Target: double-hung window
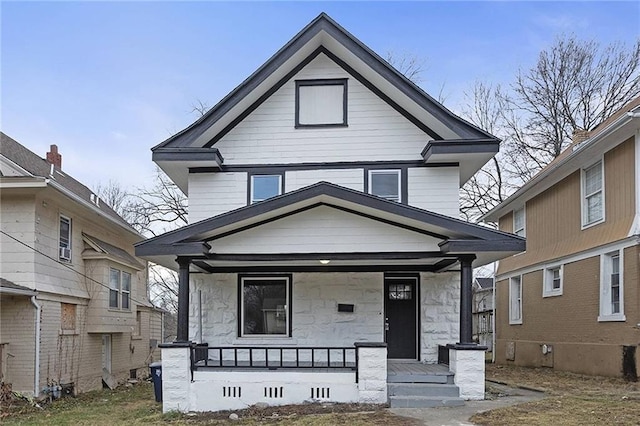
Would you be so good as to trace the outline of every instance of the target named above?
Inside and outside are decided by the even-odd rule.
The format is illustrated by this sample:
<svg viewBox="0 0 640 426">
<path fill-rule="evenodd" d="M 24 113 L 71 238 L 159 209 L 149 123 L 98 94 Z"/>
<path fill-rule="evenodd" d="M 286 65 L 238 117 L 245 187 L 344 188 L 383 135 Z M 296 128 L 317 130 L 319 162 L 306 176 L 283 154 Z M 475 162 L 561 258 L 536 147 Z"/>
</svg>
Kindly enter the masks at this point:
<svg viewBox="0 0 640 426">
<path fill-rule="evenodd" d="M 250 194 L 250 202 L 251 204 L 271 198 L 280 195 L 282 192 L 282 175 L 276 174 L 278 175 L 251 175 Z"/>
<path fill-rule="evenodd" d="M 347 79 L 322 79 L 320 80 L 297 80 L 295 88 L 295 128 L 308 127 L 324 127 L 347 126 Z"/>
<path fill-rule="evenodd" d="M 600 310 L 599 321 L 625 321 L 624 309 L 623 262 L 621 251 L 615 251 L 601 256 L 601 280 L 600 303 Z"/>
<path fill-rule="evenodd" d="M 67 217 L 61 215 L 59 219 L 59 260 L 67 262 L 71 262 L 71 240 L 72 234 L 71 229 L 71 219 Z"/>
<path fill-rule="evenodd" d="M 510 277 L 509 286 L 509 324 L 522 324 L 523 315 L 522 314 L 522 277 L 520 276 Z"/>
<path fill-rule="evenodd" d="M 601 222 L 604 218 L 604 200 L 603 173 L 602 160 L 595 164 L 582 170 L 582 223 L 583 227 L 589 226 Z"/>
<path fill-rule="evenodd" d="M 369 170 L 368 181 L 368 192 L 373 195 L 392 201 L 401 202 L 401 170 Z"/>
<path fill-rule="evenodd" d="M 240 277 L 240 286 L 239 290 L 241 315 L 240 320 L 240 333 L 241 337 L 262 336 L 291 336 L 291 278 L 287 276 L 266 276 L 262 277 L 252 276 Z"/>
<path fill-rule="evenodd" d="M 130 310 L 131 277 L 130 273 L 113 268 L 110 268 L 109 279 L 109 308 L 114 309 Z"/>
<path fill-rule="evenodd" d="M 513 233 L 519 236 L 524 237 L 526 236 L 526 226 L 525 207 L 514 211 L 513 214 Z"/>
<path fill-rule="evenodd" d="M 543 286 L 543 297 L 555 296 L 562 295 L 563 289 L 563 270 L 562 266 L 557 266 L 545 269 L 544 281 Z"/>
</svg>

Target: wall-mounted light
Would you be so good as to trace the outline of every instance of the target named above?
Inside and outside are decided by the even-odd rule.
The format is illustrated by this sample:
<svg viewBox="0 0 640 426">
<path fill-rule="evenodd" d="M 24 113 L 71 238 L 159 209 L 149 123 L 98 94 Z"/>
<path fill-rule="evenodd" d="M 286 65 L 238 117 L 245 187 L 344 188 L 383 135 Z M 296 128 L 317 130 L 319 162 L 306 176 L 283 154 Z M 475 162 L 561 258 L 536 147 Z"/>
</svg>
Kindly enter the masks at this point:
<svg viewBox="0 0 640 426">
<path fill-rule="evenodd" d="M 324 265 L 326 265 L 330 263 L 330 260 L 319 260 L 320 263 Z"/>
</svg>

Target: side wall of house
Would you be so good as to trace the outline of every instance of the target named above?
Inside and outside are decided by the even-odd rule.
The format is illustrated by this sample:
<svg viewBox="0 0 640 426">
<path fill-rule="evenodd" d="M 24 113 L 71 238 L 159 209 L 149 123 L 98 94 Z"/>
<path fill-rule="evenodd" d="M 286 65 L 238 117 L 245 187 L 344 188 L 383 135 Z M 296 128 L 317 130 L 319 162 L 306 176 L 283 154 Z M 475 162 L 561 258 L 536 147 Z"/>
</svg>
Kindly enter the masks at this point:
<svg viewBox="0 0 640 426">
<path fill-rule="evenodd" d="M 0 343 L 3 347 L 1 354 L 2 371 L 5 375 L 2 381 L 12 384 L 14 391 L 32 393 L 34 388 L 35 342 L 35 327 L 36 309 L 32 304 L 29 296 L 21 296 L 1 295 L 0 300 Z"/>
<path fill-rule="evenodd" d="M 0 276 L 19 285 L 34 289 L 34 267 L 35 253 L 27 246 L 33 246 L 37 237 L 35 224 L 36 218 L 34 204 L 36 195 L 18 195 L 10 190 L 2 190 L 0 194 L 0 228 L 12 237 L 0 233 Z"/>
<path fill-rule="evenodd" d="M 351 346 L 357 341 L 379 342 L 384 340 L 384 273 L 294 273 L 293 277 L 292 320 L 293 330 L 291 338 L 238 338 L 238 279 L 236 274 L 192 275 L 190 301 L 190 338 L 195 341 L 208 343 L 212 346 L 246 345 Z M 437 362 L 437 346 L 453 343 L 459 339 L 459 273 L 421 273 L 421 300 L 420 314 L 421 334 L 420 359 L 432 363 Z M 354 313 L 337 312 L 337 303 L 354 304 Z M 202 323 L 202 336 L 199 330 Z"/>
<path fill-rule="evenodd" d="M 623 346 L 638 346 L 638 336 L 637 325 L 640 319 L 638 283 L 640 279 L 639 269 L 640 249 L 636 244 L 624 250 L 624 321 L 599 321 L 600 293 L 600 256 L 594 256 L 564 264 L 562 296 L 543 297 L 543 270 L 533 270 L 522 275 L 522 324 L 509 325 L 509 281 L 505 279 L 498 282 L 496 315 L 498 319 L 497 324 L 496 362 L 535 367 L 543 366 L 590 375 L 623 376 Z M 636 371 L 640 371 L 640 354 L 636 353 Z M 543 344 L 547 350 L 543 354 Z"/>
</svg>

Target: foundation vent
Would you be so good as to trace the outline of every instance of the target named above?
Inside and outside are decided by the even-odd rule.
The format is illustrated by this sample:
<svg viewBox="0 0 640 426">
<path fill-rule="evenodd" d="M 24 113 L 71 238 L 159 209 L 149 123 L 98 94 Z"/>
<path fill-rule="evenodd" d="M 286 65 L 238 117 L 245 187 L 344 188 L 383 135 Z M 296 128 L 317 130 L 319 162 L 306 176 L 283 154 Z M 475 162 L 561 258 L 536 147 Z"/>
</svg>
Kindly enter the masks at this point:
<svg viewBox="0 0 640 426">
<path fill-rule="evenodd" d="M 330 397 L 330 388 L 328 387 L 312 387 L 311 390 L 311 399 L 329 399 Z"/>
<path fill-rule="evenodd" d="M 265 387 L 264 390 L 264 397 L 267 398 L 283 398 L 283 387 Z"/>
<path fill-rule="evenodd" d="M 226 398 L 240 398 L 241 396 L 241 387 L 239 386 L 224 386 L 222 389 L 222 396 Z"/>
</svg>

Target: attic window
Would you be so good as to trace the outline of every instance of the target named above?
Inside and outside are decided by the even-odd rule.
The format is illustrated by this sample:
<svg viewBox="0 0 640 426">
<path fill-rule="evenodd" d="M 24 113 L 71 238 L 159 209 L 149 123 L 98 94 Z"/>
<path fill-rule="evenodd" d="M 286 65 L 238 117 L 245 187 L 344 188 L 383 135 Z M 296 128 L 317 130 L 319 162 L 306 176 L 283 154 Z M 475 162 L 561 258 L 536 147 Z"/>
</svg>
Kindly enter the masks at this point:
<svg viewBox="0 0 640 426">
<path fill-rule="evenodd" d="M 324 79 L 320 80 L 300 80 L 296 81 L 295 101 L 296 105 L 295 116 L 295 127 L 318 127 L 347 126 L 347 79 Z"/>
</svg>

